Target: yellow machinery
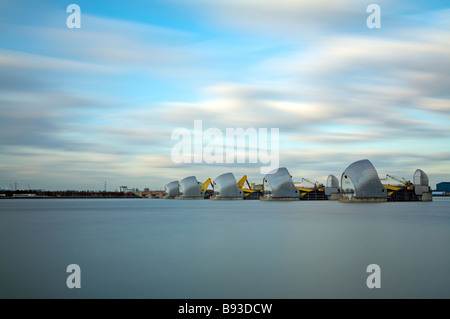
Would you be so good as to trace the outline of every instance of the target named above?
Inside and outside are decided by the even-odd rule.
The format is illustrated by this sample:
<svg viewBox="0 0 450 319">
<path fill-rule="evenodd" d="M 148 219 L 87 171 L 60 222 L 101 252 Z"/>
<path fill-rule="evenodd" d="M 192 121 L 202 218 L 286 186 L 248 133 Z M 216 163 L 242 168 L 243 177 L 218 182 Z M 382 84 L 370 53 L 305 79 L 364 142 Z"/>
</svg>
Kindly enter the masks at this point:
<svg viewBox="0 0 450 319">
<path fill-rule="evenodd" d="M 302 182 L 304 181 L 309 183 L 313 185 L 313 188 L 303 187 L 298 186 L 297 189 L 302 190 L 302 189 L 306 191 L 311 191 L 315 189 L 323 191 L 324 185 L 317 182 L 312 182 L 311 180 L 304 178 L 302 178 Z"/>
<path fill-rule="evenodd" d="M 255 189 L 253 189 L 248 181 L 247 176 L 248 175 L 244 175 L 237 183 L 238 186 L 240 190 L 242 190 L 244 193 L 244 198 L 250 197 L 253 196 L 258 196 L 258 193 L 260 196 L 261 190 Z M 248 188 L 244 188 L 244 186 L 246 183 Z"/>
<path fill-rule="evenodd" d="M 401 178 L 403 179 L 401 180 L 391 175 L 387 174 L 386 175 L 387 179 L 388 177 L 406 186 L 413 186 L 413 185 L 410 181 L 406 181 L 405 178 Z"/>
<path fill-rule="evenodd" d="M 395 192 L 405 189 L 409 191 L 413 191 L 414 190 L 414 186 L 413 185 L 410 181 L 406 181 L 404 178 L 400 179 L 388 174 L 386 174 L 386 178 L 379 180 L 385 180 L 385 182 L 389 178 L 396 181 L 402 185 L 397 185 L 383 184 L 383 185 L 388 191 L 388 196 L 392 196 Z"/>
<path fill-rule="evenodd" d="M 316 181 L 317 182 L 312 182 L 311 180 L 304 178 L 302 178 L 302 182 L 304 181 L 313 185 L 313 187 L 309 187 L 297 186 L 296 187 L 300 192 L 301 199 L 308 199 L 319 200 L 326 199 L 323 197 L 326 197 L 324 191 L 324 185 Z"/>
<path fill-rule="evenodd" d="M 204 194 L 204 198 L 209 198 L 213 195 L 214 191 L 214 187 L 211 181 L 211 178 L 208 178 L 200 187 L 202 191 Z M 213 189 L 212 190 L 208 189 L 209 185 L 211 185 Z"/>
<path fill-rule="evenodd" d="M 420 201 L 424 200 L 421 195 L 420 190 L 417 189 L 419 186 L 404 178 L 400 179 L 388 174 L 387 173 L 385 178 L 380 178 L 380 180 L 384 181 L 383 186 L 387 189 L 388 195 L 388 201 Z M 386 182 L 390 179 L 396 181 L 395 185 L 391 185 Z"/>
<path fill-rule="evenodd" d="M 211 184 L 212 187 L 211 178 L 208 178 L 202 185 L 201 187 L 200 187 L 204 194 L 205 192 L 206 194 L 206 191 L 209 185 Z"/>
<path fill-rule="evenodd" d="M 237 183 L 238 186 L 241 190 L 246 182 L 247 184 L 250 189 L 249 183 L 247 179 L 247 175 L 244 175 Z"/>
</svg>

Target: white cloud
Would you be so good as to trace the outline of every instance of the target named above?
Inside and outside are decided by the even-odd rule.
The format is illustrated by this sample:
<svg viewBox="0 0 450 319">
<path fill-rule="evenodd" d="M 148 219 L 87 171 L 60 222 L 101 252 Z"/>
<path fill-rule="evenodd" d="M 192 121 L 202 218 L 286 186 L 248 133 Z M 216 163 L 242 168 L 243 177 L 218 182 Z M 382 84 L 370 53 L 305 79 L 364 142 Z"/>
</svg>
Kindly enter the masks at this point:
<svg viewBox="0 0 450 319">
<path fill-rule="evenodd" d="M 450 116 L 450 99 L 436 98 L 421 98 L 417 100 L 416 105 L 419 108 L 426 110 L 434 111 L 438 112 L 443 115 L 448 116 L 446 117 Z"/>
<path fill-rule="evenodd" d="M 300 177 L 322 178 L 333 172 L 337 176 L 353 161 L 369 157 L 379 169 L 407 175 L 418 166 L 434 174 L 445 170 L 448 165 L 450 95 L 450 33 L 444 22 L 424 26 L 407 24 L 368 33 L 365 27 L 366 4 L 356 0 L 332 1 L 249 0 L 177 1 L 201 9 L 208 17 L 202 23 L 215 29 L 223 28 L 210 43 L 194 33 L 84 14 L 82 30 L 36 25 L 11 27 L 11 36 L 34 46 L 13 49 L 5 45 L 0 49 L 2 154 L 1 170 L 11 178 L 14 174 L 32 176 L 50 172 L 54 178 L 82 174 L 78 181 L 88 180 L 94 182 L 108 175 L 142 182 L 154 175 L 154 186 L 189 175 L 198 175 L 199 181 L 231 170 L 238 175 L 246 173 L 260 183 L 259 165 L 176 165 L 170 160 L 171 130 L 179 126 L 192 129 L 194 120 L 203 120 L 204 127 L 280 128 L 282 139 L 280 152 L 281 164 Z M 227 41 L 236 34 L 241 38 L 228 52 L 225 45 L 216 46 L 223 36 Z M 134 90 L 141 85 L 146 93 L 136 97 Z M 448 18 L 449 12 L 443 11 L 438 16 Z M 164 95 L 158 95 L 161 86 L 166 91 Z M 252 48 L 246 47 L 247 38 Z"/>
<path fill-rule="evenodd" d="M 2 50 L 0 59 L 0 63 L 9 67 L 37 71 L 53 71 L 61 73 L 76 73 L 101 74 L 108 75 L 113 74 L 117 76 L 133 72 L 144 75 L 171 78 L 185 79 L 199 74 L 208 75 L 207 62 L 210 58 L 207 53 L 197 50 L 193 44 L 200 41 L 195 35 L 187 32 L 137 22 L 108 18 L 103 18 L 83 13 L 83 28 L 76 30 L 72 30 L 62 27 L 54 27 L 38 25 L 8 25 L 9 32 L 8 37 L 21 39 L 25 42 L 33 43 L 33 53 L 28 53 L 29 47 L 20 48 L 14 51 Z"/>
<path fill-rule="evenodd" d="M 341 30 L 358 28 L 358 26 L 365 25 L 367 16 L 366 10 L 367 4 L 357 0 L 331 1 L 322 0 L 314 1 L 281 0 L 277 1 L 267 0 L 249 0 L 245 1 L 233 0 L 219 0 L 215 1 L 203 0 L 173 0 L 176 2 L 191 6 L 194 5 L 204 13 L 204 18 L 237 30 L 251 31 L 256 34 L 263 34 L 281 38 L 299 39 L 312 38 L 320 31 L 327 30 Z"/>
</svg>

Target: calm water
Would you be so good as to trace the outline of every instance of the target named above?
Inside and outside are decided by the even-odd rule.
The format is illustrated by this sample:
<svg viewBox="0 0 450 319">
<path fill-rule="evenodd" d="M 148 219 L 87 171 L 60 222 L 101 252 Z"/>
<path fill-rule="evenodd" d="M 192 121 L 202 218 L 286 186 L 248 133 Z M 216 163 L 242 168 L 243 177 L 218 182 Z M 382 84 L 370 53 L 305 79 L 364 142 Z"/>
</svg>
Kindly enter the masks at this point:
<svg viewBox="0 0 450 319">
<path fill-rule="evenodd" d="M 141 199 L 26 199 L 0 200 L 0 298 L 296 298 L 450 298 L 450 198 L 435 198 L 433 202 L 346 204 L 330 201 L 320 202 L 205 201 Z M 81 289 L 68 289 L 66 284 L 68 264 L 78 264 L 81 268 Z M 365 271 L 369 264 L 378 264 L 381 268 L 381 289 L 369 289 L 365 282 L 370 274 Z"/>
</svg>

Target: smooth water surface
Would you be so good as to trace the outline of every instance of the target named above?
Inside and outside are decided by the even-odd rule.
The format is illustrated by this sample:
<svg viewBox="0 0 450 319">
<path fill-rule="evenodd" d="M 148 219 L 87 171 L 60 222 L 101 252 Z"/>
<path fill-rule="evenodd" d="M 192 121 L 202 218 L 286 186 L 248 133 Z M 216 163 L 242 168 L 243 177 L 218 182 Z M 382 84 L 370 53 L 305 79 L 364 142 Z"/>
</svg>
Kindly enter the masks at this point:
<svg viewBox="0 0 450 319">
<path fill-rule="evenodd" d="M 376 203 L 345 204 L 334 201 L 316 201 L 282 202 L 134 199 L 0 199 L 0 298 L 276 298 L 450 298 L 450 198 L 435 198 L 433 202 Z M 81 269 L 81 289 L 69 289 L 66 285 L 67 274 L 66 269 L 69 264 L 78 264 Z M 366 267 L 375 263 L 381 267 L 381 288 L 368 289 Z"/>
</svg>

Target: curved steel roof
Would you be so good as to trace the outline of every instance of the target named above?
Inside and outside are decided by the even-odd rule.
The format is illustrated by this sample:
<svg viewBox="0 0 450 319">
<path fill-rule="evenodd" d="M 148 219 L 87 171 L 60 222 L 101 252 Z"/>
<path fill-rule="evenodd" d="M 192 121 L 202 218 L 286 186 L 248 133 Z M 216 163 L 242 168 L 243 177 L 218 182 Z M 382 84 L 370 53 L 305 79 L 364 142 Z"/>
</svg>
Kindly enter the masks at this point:
<svg viewBox="0 0 450 319">
<path fill-rule="evenodd" d="M 190 176 L 180 180 L 179 185 L 179 192 L 181 197 L 204 197 L 204 195 L 200 188 L 200 186 L 195 176 Z"/>
<path fill-rule="evenodd" d="M 426 173 L 420 169 L 417 169 L 414 174 L 413 177 L 413 179 L 414 185 L 421 186 L 429 186 L 429 181 L 428 177 Z"/>
<path fill-rule="evenodd" d="M 226 173 L 219 176 L 213 181 L 214 189 L 214 195 L 218 197 L 225 198 L 239 198 L 237 197 L 243 198 L 243 191 L 240 190 L 238 186 L 235 178 L 233 173 Z"/>
<path fill-rule="evenodd" d="M 300 197 L 300 193 L 292 181 L 292 177 L 286 168 L 282 167 L 272 171 L 264 176 L 264 193 L 269 194 L 273 197 L 280 198 L 296 197 Z"/>
<path fill-rule="evenodd" d="M 166 196 L 171 197 L 175 197 L 179 195 L 179 182 L 177 181 L 173 181 L 169 183 L 165 186 L 165 188 Z"/>
<path fill-rule="evenodd" d="M 365 159 L 363 160 L 357 161 L 348 166 L 342 175 L 341 180 L 341 185 L 343 185 L 343 179 L 347 177 L 351 179 L 355 188 L 355 198 L 382 198 L 387 197 L 387 192 L 385 188 L 382 184 L 379 178 L 377 171 L 369 160 Z"/>
<path fill-rule="evenodd" d="M 331 174 L 330 174 L 327 179 L 327 182 L 326 187 L 331 187 L 335 188 L 339 187 L 339 181 L 337 177 Z"/>
</svg>

